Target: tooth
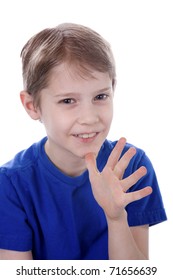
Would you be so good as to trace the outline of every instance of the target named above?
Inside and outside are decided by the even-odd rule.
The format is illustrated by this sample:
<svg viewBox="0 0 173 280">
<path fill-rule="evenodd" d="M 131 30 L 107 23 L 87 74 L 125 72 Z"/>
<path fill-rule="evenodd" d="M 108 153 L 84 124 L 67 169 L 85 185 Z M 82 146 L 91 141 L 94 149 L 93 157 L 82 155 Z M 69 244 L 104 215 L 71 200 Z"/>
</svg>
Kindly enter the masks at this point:
<svg viewBox="0 0 173 280">
<path fill-rule="evenodd" d="M 83 133 L 82 138 L 87 139 L 85 138 L 89 138 L 89 134 L 84 134 Z"/>
<path fill-rule="evenodd" d="M 94 137 L 96 134 L 97 133 L 92 133 L 91 132 L 90 137 Z"/>
<path fill-rule="evenodd" d="M 84 139 L 91 138 L 95 136 L 97 134 L 95 133 L 92 133 L 88 134 L 78 134 L 77 136 Z"/>
</svg>

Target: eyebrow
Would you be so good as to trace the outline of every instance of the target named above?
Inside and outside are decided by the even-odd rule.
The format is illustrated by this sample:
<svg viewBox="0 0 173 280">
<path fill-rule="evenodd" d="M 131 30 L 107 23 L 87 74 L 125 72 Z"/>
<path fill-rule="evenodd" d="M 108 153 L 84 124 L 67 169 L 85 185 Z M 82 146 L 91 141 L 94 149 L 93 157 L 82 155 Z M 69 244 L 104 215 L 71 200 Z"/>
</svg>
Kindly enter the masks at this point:
<svg viewBox="0 0 173 280">
<path fill-rule="evenodd" d="M 79 92 L 64 92 L 66 93 L 62 93 L 54 95 L 54 97 L 68 97 L 72 95 L 81 95 L 81 93 Z M 112 87 L 105 87 L 107 88 L 100 89 L 94 92 L 93 93 L 93 94 L 97 94 L 103 92 L 105 92 L 112 89 Z"/>
</svg>

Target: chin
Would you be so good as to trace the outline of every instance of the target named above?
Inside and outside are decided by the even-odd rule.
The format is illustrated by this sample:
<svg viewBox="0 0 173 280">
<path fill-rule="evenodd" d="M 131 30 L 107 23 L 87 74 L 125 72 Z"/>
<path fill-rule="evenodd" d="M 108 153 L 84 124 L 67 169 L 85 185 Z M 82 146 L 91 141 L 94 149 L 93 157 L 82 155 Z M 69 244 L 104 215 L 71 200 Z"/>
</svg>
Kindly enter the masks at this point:
<svg viewBox="0 0 173 280">
<path fill-rule="evenodd" d="M 96 155 L 96 158 L 99 152 L 100 148 L 99 149 L 97 148 L 98 149 L 94 148 L 96 149 L 92 148 L 94 149 L 89 149 L 81 153 L 82 154 L 78 156 L 83 159 L 84 159 L 87 154 L 92 153 Z"/>
</svg>

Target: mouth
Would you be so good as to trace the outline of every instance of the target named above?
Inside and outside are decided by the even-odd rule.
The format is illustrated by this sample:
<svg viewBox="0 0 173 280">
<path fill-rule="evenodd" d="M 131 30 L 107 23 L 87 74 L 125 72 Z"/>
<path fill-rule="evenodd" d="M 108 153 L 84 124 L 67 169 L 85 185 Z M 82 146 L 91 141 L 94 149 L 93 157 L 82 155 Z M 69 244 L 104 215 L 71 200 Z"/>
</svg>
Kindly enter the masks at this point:
<svg viewBox="0 0 173 280">
<path fill-rule="evenodd" d="M 93 138 L 99 133 L 96 132 L 92 132 L 94 133 L 88 133 L 78 134 L 73 135 L 78 138 L 87 139 Z"/>
<path fill-rule="evenodd" d="M 78 140 L 80 143 L 87 143 L 85 144 L 89 143 L 87 144 L 94 142 L 97 137 L 99 133 L 100 132 L 93 132 L 91 133 L 85 133 L 75 134 L 73 135 L 77 141 Z"/>
</svg>

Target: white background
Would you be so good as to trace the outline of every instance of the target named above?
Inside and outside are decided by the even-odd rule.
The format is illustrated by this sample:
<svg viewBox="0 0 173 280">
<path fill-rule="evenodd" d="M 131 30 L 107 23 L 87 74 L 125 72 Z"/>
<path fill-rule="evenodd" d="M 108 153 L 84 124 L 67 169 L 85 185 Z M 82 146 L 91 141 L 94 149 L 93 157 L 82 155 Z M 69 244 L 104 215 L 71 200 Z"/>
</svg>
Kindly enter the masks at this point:
<svg viewBox="0 0 173 280">
<path fill-rule="evenodd" d="M 0 165 L 11 158 L 20 150 L 26 148 L 34 142 L 42 138 L 46 134 L 41 124 L 30 119 L 20 103 L 19 94 L 22 87 L 20 52 L 23 46 L 30 37 L 44 28 L 51 27 L 63 22 L 73 22 L 86 25 L 94 29 L 104 36 L 111 44 L 115 55 L 117 70 L 117 86 L 115 94 L 115 115 L 109 139 L 117 139 L 121 136 L 125 136 L 129 142 L 144 149 L 150 158 L 156 170 L 164 202 L 168 217 L 168 221 L 150 228 L 150 259 L 161 262 L 167 260 L 169 251 L 171 254 L 173 250 L 172 240 L 173 236 L 173 182 L 172 175 L 173 161 L 172 142 L 173 138 L 172 129 L 173 113 L 171 96 L 173 92 L 173 15 L 172 0 L 109 0 L 105 1 L 97 0 L 86 1 L 78 0 L 27 0 L 12 0 L 0 1 L 0 112 Z"/>
</svg>

